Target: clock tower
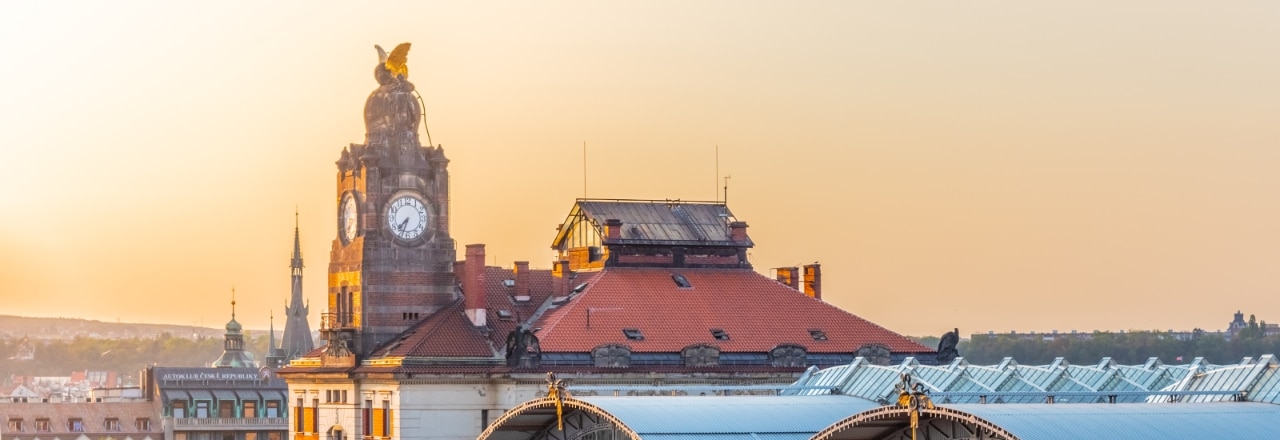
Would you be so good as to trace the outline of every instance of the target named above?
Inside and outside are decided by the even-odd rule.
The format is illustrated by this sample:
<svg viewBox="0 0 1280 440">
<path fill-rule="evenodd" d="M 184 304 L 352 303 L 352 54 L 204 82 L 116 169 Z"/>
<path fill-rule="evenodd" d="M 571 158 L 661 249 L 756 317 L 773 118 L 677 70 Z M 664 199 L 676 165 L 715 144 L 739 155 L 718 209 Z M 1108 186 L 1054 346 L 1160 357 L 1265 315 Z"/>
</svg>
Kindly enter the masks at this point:
<svg viewBox="0 0 1280 440">
<path fill-rule="evenodd" d="M 388 55 L 379 47 L 379 62 L 373 72 L 379 86 L 368 96 L 364 110 L 366 133 L 365 142 L 344 147 L 337 162 L 336 211 L 338 229 L 332 244 L 328 274 L 327 312 L 322 315 L 321 331 L 328 344 L 323 360 L 326 365 L 353 365 L 380 344 L 390 341 L 415 323 L 457 299 L 458 294 L 452 270 L 456 245 L 449 232 L 449 182 L 446 157 L 441 146 L 421 145 L 417 129 L 423 117 L 421 101 L 408 77 L 405 59 L 410 45 L 404 42 Z"/>
</svg>

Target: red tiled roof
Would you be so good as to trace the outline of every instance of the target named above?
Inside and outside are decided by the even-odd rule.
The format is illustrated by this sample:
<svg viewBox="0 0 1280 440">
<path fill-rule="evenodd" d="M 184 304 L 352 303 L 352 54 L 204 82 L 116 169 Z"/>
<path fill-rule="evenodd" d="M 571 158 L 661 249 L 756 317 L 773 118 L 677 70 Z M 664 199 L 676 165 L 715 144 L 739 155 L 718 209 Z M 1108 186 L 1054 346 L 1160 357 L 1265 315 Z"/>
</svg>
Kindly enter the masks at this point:
<svg viewBox="0 0 1280 440">
<path fill-rule="evenodd" d="M 726 352 L 765 352 L 780 344 L 791 343 L 805 346 L 810 353 L 850 353 L 866 343 L 884 344 L 894 352 L 933 352 L 929 348 L 834 306 L 812 298 L 749 269 L 694 269 L 606 268 L 587 288 L 566 304 L 547 312 L 535 326 L 543 328 L 538 334 L 542 352 L 586 352 L 606 343 L 629 345 L 633 352 L 677 352 L 691 344 L 711 344 Z M 622 331 L 632 328 L 643 332 L 644 340 L 629 340 Z M 671 278 L 676 273 L 683 275 L 693 287 L 681 289 Z M 728 333 L 729 340 L 716 340 L 710 329 L 721 329 Z M 825 332 L 826 340 L 818 341 L 811 336 L 810 329 Z"/>
<path fill-rule="evenodd" d="M 722 352 L 766 352 L 781 344 L 800 344 L 811 353 L 851 353 L 865 343 L 880 343 L 899 353 L 930 353 L 934 350 L 829 304 L 808 297 L 772 279 L 748 269 L 607 268 L 598 272 L 581 272 L 568 286 L 587 285 L 566 303 L 549 309 L 534 323 L 542 352 L 589 352 L 597 346 L 614 343 L 629 346 L 633 352 L 677 352 L 692 344 L 709 344 L 719 347 Z M 488 334 L 475 328 L 465 314 L 465 302 L 460 299 L 408 329 L 401 338 L 375 349 L 373 356 L 492 358 L 505 356 L 505 341 L 508 334 L 537 311 L 553 293 L 553 279 L 550 270 L 529 270 L 530 301 L 514 302 L 514 290 L 502 281 L 515 278 L 510 268 L 486 267 L 484 273 Z M 636 328 L 644 334 L 644 340 L 628 340 L 622 329 Z M 693 287 L 680 289 L 672 279 L 673 272 L 682 274 Z M 286 374 L 329 369 L 289 367 L 280 372 Z M 728 334 L 729 340 L 716 340 L 710 329 L 722 329 Z M 813 340 L 810 330 L 822 330 L 827 340 Z M 500 309 L 513 313 L 510 319 L 499 318 Z M 389 370 L 361 366 L 359 371 Z M 306 356 L 318 357 L 323 347 Z M 506 366 L 474 367 L 502 369 Z"/>
</svg>

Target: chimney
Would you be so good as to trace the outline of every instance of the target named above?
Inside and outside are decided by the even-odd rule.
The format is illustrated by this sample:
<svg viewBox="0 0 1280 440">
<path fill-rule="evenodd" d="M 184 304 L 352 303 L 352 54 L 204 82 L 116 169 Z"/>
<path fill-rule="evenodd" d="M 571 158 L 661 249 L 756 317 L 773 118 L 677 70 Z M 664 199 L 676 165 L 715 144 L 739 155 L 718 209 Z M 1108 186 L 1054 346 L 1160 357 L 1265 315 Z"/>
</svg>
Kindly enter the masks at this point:
<svg viewBox="0 0 1280 440">
<path fill-rule="evenodd" d="M 466 314 L 476 328 L 486 326 L 486 296 L 484 278 L 485 244 L 468 244 L 466 248 L 463 282 L 465 309 Z"/>
<path fill-rule="evenodd" d="M 514 297 L 515 301 L 524 302 L 530 300 L 529 261 L 515 261 Z"/>
<path fill-rule="evenodd" d="M 734 221 L 729 224 L 731 238 L 734 242 L 743 243 L 747 242 L 747 237 L 746 230 L 748 226 L 746 222 L 740 221 Z"/>
<path fill-rule="evenodd" d="M 618 219 L 605 219 L 605 240 L 612 241 L 620 239 L 622 227 L 622 221 Z"/>
<path fill-rule="evenodd" d="M 816 299 L 821 300 L 821 277 L 820 264 L 814 263 L 803 266 L 804 288 L 804 293 L 808 296 Z"/>
<path fill-rule="evenodd" d="M 567 296 L 570 288 L 569 283 L 569 278 L 572 273 L 569 269 L 570 265 L 568 260 L 560 260 L 553 263 L 553 287 L 552 296 Z"/>
<path fill-rule="evenodd" d="M 780 267 L 775 269 L 776 271 L 776 280 L 786 285 L 792 289 L 799 291 L 800 289 L 799 283 L 800 277 L 800 272 L 798 267 Z"/>
</svg>

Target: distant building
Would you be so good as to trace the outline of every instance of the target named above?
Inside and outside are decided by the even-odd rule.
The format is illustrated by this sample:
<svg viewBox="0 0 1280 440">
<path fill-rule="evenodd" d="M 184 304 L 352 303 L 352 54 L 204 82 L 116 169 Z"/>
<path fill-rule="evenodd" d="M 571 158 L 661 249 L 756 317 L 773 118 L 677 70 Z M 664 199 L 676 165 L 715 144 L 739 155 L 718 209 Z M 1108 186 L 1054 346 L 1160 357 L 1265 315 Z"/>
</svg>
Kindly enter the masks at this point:
<svg viewBox="0 0 1280 440">
<path fill-rule="evenodd" d="M 155 404 L 155 412 L 163 423 L 162 428 L 166 439 L 179 440 L 283 440 L 288 429 L 286 387 L 284 382 L 270 374 L 269 370 L 237 367 L 219 368 L 181 368 L 151 367 L 143 371 L 143 395 Z"/>
<path fill-rule="evenodd" d="M 145 402 L 82 403 L 18 402 L 0 403 L 0 411 L 7 421 L 0 432 L 0 438 L 7 440 L 63 440 L 112 439 L 157 440 L 165 439 L 152 404 Z"/>
</svg>

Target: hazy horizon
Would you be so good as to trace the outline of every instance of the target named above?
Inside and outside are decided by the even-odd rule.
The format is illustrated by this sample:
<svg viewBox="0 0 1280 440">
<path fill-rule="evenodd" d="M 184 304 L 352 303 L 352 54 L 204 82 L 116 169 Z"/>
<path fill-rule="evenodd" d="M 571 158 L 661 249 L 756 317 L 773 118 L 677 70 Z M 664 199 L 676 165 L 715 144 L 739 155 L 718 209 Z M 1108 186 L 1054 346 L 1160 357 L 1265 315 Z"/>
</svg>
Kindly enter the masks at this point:
<svg viewBox="0 0 1280 440">
<path fill-rule="evenodd" d="M 0 296 L 6 314 L 220 326 L 228 320 L 231 288 L 237 291 L 237 319 L 247 327 L 266 328 L 272 309 L 282 330 L 297 209 L 313 329 L 323 306 L 329 249 L 337 232 L 336 161 L 343 146 L 364 141 L 363 104 L 373 88 L 374 46 L 412 42 L 408 76 L 423 96 L 430 135 L 451 160 L 452 234 L 458 244 L 486 243 L 491 265 L 549 267 L 554 230 L 583 191 L 582 147 L 587 142 L 589 197 L 713 200 L 722 184 L 715 175 L 730 176 L 728 205 L 756 243 L 749 256 L 757 271 L 820 261 L 824 300 L 899 333 L 924 337 L 959 327 L 962 332 L 1223 329 L 1237 309 L 1272 323 L 1280 321 L 1276 275 L 1280 257 L 1280 86 L 1280 2 L 1229 2 L 874 3 L 654 2 L 627 5 L 584 2 L 478 4 L 243 2 L 194 4 L 73 2 L 0 4 L 0 51 L 10 60 L 0 72 L 0 129 L 6 166 L 0 223 L 0 275 L 9 284 Z"/>
</svg>

